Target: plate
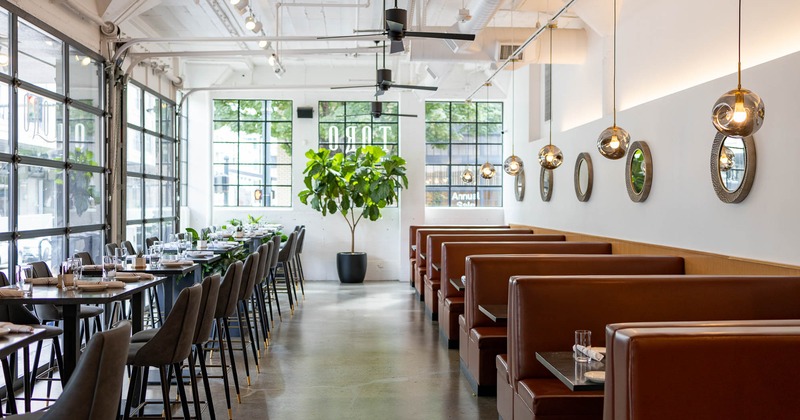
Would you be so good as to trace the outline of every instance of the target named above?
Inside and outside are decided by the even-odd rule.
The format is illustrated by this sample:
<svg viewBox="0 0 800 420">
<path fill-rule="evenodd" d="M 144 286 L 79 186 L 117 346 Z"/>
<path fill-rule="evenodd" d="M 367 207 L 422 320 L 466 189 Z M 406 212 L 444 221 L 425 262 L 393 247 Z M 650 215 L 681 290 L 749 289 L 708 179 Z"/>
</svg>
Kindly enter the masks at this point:
<svg viewBox="0 0 800 420">
<path fill-rule="evenodd" d="M 604 347 L 596 347 L 592 346 L 591 349 L 599 353 L 601 353 L 605 355 L 606 351 L 606 348 Z"/>
<path fill-rule="evenodd" d="M 585 373 L 585 379 L 592 382 L 599 383 L 604 383 L 605 381 L 605 371 L 590 371 Z"/>
<path fill-rule="evenodd" d="M 12 332 L 11 331 L 9 328 L 3 328 L 5 327 L 1 328 L 0 329 L 0 336 L 4 336 Z"/>
<path fill-rule="evenodd" d="M 77 287 L 82 291 L 92 292 L 93 291 L 105 291 L 108 287 L 104 284 L 88 284 L 84 285 L 81 285 Z"/>
</svg>

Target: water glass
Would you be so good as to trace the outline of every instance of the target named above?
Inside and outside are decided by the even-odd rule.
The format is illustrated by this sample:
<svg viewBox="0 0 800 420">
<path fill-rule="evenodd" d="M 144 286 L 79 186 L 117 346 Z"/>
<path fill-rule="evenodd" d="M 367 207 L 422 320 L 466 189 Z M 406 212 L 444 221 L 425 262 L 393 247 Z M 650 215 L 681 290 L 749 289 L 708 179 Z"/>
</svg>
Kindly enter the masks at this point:
<svg viewBox="0 0 800 420">
<path fill-rule="evenodd" d="M 82 275 L 83 267 L 82 260 L 79 258 L 73 258 L 72 261 L 72 271 L 74 275 L 76 280 L 80 280 L 82 279 Z"/>
<path fill-rule="evenodd" d="M 32 291 L 33 283 L 26 283 L 25 279 L 30 279 L 34 278 L 32 266 L 25 264 L 27 265 L 18 265 L 16 268 L 15 282 L 14 286 L 20 290 L 22 290 L 24 295 L 28 297 L 32 296 L 33 289 Z"/>
<path fill-rule="evenodd" d="M 111 281 L 115 280 L 116 276 L 116 257 L 106 256 L 103 259 L 103 281 Z"/>
<path fill-rule="evenodd" d="M 591 330 L 575 330 L 575 344 L 574 357 L 576 361 L 581 362 L 589 362 L 589 357 L 583 353 L 578 351 L 578 346 L 582 346 L 586 348 L 591 347 Z"/>
</svg>

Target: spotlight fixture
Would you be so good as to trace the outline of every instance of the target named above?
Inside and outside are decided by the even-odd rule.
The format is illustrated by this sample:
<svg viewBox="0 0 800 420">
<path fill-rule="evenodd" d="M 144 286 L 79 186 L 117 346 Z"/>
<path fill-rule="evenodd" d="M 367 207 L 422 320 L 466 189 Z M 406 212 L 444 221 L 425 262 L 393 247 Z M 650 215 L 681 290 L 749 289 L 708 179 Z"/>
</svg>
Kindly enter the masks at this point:
<svg viewBox="0 0 800 420">
<path fill-rule="evenodd" d="M 249 0 L 231 0 L 231 3 L 240 15 L 243 15 L 246 11 L 249 4 Z"/>
<path fill-rule="evenodd" d="M 494 165 L 487 161 L 481 166 L 480 170 L 480 174 L 482 178 L 487 179 L 492 179 L 496 173 L 496 169 L 495 169 Z"/>
<path fill-rule="evenodd" d="M 462 23 L 466 23 L 472 19 L 472 17 L 470 14 L 470 10 L 466 8 L 460 8 L 458 12 L 458 21 Z"/>
<path fill-rule="evenodd" d="M 550 58 L 549 62 L 551 70 L 551 76 L 549 82 L 549 88 L 550 92 L 549 99 L 549 103 L 551 111 L 551 115 L 549 131 L 549 144 L 541 148 L 538 154 L 538 159 L 539 163 L 543 168 L 551 170 L 559 167 L 563 161 L 563 155 L 560 149 L 552 144 L 552 134 L 553 116 L 552 99 L 553 95 L 552 84 L 553 75 L 552 66 L 552 43 L 553 33 L 552 31 L 555 25 L 549 25 L 550 45 Z"/>
<path fill-rule="evenodd" d="M 461 180 L 465 183 L 470 184 L 475 181 L 474 180 L 474 176 L 473 172 L 469 169 L 468 168 L 463 171 L 461 175 Z"/>
<path fill-rule="evenodd" d="M 272 66 L 274 67 L 278 62 L 278 59 L 276 54 L 274 53 L 270 55 L 270 56 L 268 59 L 268 63 Z"/>
<path fill-rule="evenodd" d="M 260 21 L 256 20 L 253 28 L 251 28 L 252 32 L 256 33 L 256 34 L 260 32 L 262 29 L 262 24 Z"/>
<path fill-rule="evenodd" d="M 738 19 L 738 84 L 736 89 L 726 92 L 715 103 L 712 112 L 712 121 L 717 130 L 724 135 L 734 137 L 747 137 L 758 131 L 763 123 L 765 111 L 763 102 L 759 96 L 750 90 L 742 88 L 741 81 L 741 19 L 742 1 L 739 0 Z"/>
<path fill-rule="evenodd" d="M 613 160 L 621 159 L 626 153 L 630 139 L 629 133 L 616 125 L 616 40 L 617 18 L 617 9 L 616 0 L 613 1 L 613 56 L 612 73 L 613 85 L 612 89 L 613 101 L 613 125 L 602 131 L 597 140 L 597 147 L 601 155 L 606 158 Z"/>
<path fill-rule="evenodd" d="M 266 49 L 268 49 L 270 46 L 270 42 L 266 40 L 259 40 L 258 43 L 259 48 Z"/>
<path fill-rule="evenodd" d="M 249 15 L 245 20 L 245 28 L 249 30 L 253 30 L 256 26 L 256 21 L 252 15 Z"/>
</svg>

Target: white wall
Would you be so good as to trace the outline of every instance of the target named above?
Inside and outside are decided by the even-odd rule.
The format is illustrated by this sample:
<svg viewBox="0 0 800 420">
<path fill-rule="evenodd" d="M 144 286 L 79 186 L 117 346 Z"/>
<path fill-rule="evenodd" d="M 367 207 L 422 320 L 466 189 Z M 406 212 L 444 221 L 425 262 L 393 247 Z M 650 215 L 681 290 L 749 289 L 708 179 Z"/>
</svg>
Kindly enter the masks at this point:
<svg viewBox="0 0 800 420">
<path fill-rule="evenodd" d="M 596 113 L 608 99 L 611 90 L 592 87 L 603 69 L 603 58 L 591 52 L 584 66 L 555 66 L 554 90 L 558 97 L 554 104 L 554 143 L 564 151 L 565 163 L 555 171 L 555 187 L 551 202 L 543 203 L 538 196 L 539 169 L 534 158 L 547 139 L 516 146 L 528 165 L 526 199 L 521 203 L 514 202 L 512 189 L 505 188 L 505 221 L 540 226 L 790 264 L 800 264 L 800 255 L 795 246 L 800 226 L 795 220 L 800 201 L 792 181 L 800 176 L 800 168 L 795 163 L 800 153 L 800 141 L 796 128 L 796 98 L 800 97 L 800 53 L 786 54 L 800 49 L 800 3 L 778 0 L 767 5 L 745 2 L 743 53 L 743 86 L 759 94 L 766 103 L 765 126 L 755 135 L 758 157 L 758 170 L 752 190 L 745 202 L 733 205 L 720 202 L 712 189 L 709 166 L 711 145 L 716 132 L 710 121 L 712 105 L 721 94 L 736 87 L 735 3 L 719 1 L 700 2 L 659 0 L 648 2 L 626 1 L 620 16 L 618 61 L 618 124 L 630 132 L 633 140 L 647 140 L 653 155 L 654 178 L 650 195 L 645 203 L 632 203 L 626 194 L 624 174 L 625 160 L 611 161 L 600 157 L 595 145 L 598 134 L 612 122 L 609 109 L 601 119 Z M 594 188 L 589 203 L 579 203 L 572 184 L 575 159 L 580 152 L 590 152 L 594 165 Z M 589 31 L 590 51 L 597 52 L 601 37 Z"/>
</svg>

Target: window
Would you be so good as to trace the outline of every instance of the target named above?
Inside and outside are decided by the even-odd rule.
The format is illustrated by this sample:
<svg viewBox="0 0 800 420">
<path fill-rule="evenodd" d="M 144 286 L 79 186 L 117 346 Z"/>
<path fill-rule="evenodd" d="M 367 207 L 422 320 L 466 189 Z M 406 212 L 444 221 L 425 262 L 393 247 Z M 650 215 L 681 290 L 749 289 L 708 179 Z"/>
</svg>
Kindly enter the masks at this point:
<svg viewBox="0 0 800 420">
<path fill-rule="evenodd" d="M 503 104 L 499 102 L 426 102 L 426 207 L 502 207 L 502 162 Z M 493 164 L 498 171 L 492 179 L 483 179 L 479 174 L 479 167 L 486 162 Z M 472 172 L 472 179 L 468 181 L 461 175 L 468 170 Z"/>
<path fill-rule="evenodd" d="M 126 239 L 132 242 L 138 248 L 143 248 L 147 237 L 168 238 L 177 228 L 178 166 L 176 168 L 176 157 L 178 142 L 175 136 L 175 103 L 131 81 L 126 88 L 127 113 L 126 150 L 127 171 L 126 188 Z"/>
<path fill-rule="evenodd" d="M 291 207 L 292 203 L 292 101 L 284 100 L 245 100 L 226 99 L 214 101 L 213 144 L 213 197 L 214 206 L 281 207 Z"/>
<path fill-rule="evenodd" d="M 383 116 L 375 119 L 370 113 L 371 109 L 371 103 L 367 101 L 352 102 L 336 101 L 320 101 L 319 106 L 319 147 L 329 149 L 335 152 L 353 152 L 358 147 L 366 144 L 383 146 L 387 153 L 396 155 L 398 151 L 398 116 Z M 398 102 L 382 102 L 383 112 L 398 114 Z"/>
<path fill-rule="evenodd" d="M 179 138 L 179 164 L 180 168 L 179 177 L 180 181 L 179 196 L 179 206 L 183 207 L 188 206 L 188 126 L 188 103 L 186 103 L 180 108 L 180 112 L 178 116 Z"/>
</svg>

